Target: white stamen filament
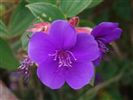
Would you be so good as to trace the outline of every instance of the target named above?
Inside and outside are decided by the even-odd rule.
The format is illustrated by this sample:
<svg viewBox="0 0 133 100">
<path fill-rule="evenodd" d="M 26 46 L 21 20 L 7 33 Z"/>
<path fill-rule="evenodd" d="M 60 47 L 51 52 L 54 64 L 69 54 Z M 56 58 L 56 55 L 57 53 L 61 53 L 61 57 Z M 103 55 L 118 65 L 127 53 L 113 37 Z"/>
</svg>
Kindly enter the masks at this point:
<svg viewBox="0 0 133 100">
<path fill-rule="evenodd" d="M 72 52 L 68 51 L 60 51 L 56 50 L 54 54 L 50 54 L 48 55 L 55 58 L 52 60 L 56 60 L 54 61 L 58 60 L 58 62 L 59 66 L 57 67 L 61 67 L 64 66 L 68 67 L 72 67 L 71 63 L 72 65 L 72 60 L 76 61 L 77 60 L 73 54 Z"/>
</svg>

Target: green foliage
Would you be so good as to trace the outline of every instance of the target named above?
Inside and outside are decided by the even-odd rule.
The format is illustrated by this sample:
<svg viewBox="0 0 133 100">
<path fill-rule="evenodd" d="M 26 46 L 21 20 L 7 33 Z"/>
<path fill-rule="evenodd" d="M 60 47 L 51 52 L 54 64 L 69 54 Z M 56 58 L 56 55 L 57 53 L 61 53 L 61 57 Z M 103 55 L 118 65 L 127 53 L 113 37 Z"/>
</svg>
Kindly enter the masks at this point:
<svg viewBox="0 0 133 100">
<path fill-rule="evenodd" d="M 94 0 L 95 1 L 91 0 L 74 0 L 70 1 L 62 0 L 60 2 L 56 1 L 48 0 L 50 1 L 46 0 L 47 1 L 43 0 L 38 0 L 40 1 L 34 0 L 27 0 L 32 4 L 27 5 L 27 6 L 36 17 L 44 18 L 45 19 L 49 19 L 49 16 L 51 20 L 58 19 L 56 18 L 61 18 L 61 19 L 65 17 L 66 18 L 70 17 L 75 16 L 81 12 L 88 7 L 89 8 L 91 8 L 97 5 L 103 1 L 101 0 L 96 0 L 98 1 Z M 59 5 L 59 9 L 58 7 Z M 34 3 L 35 2 L 37 3 Z M 50 4 L 51 3 L 53 4 Z"/>
<path fill-rule="evenodd" d="M 92 22 L 88 20 L 89 21 L 87 21 L 83 19 L 81 20 L 80 21 L 79 25 L 85 27 L 83 26 L 93 27 L 96 25 Z"/>
<path fill-rule="evenodd" d="M 113 87 L 110 87 L 107 91 L 110 96 L 112 100 L 123 100 L 120 93 L 119 89 L 117 87 L 111 86 Z M 107 100 L 107 99 L 106 98 L 106 100 Z"/>
<path fill-rule="evenodd" d="M 108 9 L 103 11 L 102 12 L 102 13 L 98 15 L 100 17 L 94 16 L 94 22 L 97 24 L 103 21 L 109 21 L 109 19 L 110 15 L 108 14 L 110 14 Z"/>
<path fill-rule="evenodd" d="M 4 13 L 6 9 L 4 5 L 2 4 L 0 4 L 0 19 Z"/>
<path fill-rule="evenodd" d="M 91 80 L 89 84 L 90 86 L 94 86 L 95 79 L 95 75 Z"/>
<path fill-rule="evenodd" d="M 7 37 L 9 33 L 7 29 L 7 26 L 2 22 L 4 21 L 0 20 L 0 37 Z"/>
<path fill-rule="evenodd" d="M 26 32 L 22 35 L 21 39 L 22 43 L 22 47 L 24 50 L 28 50 L 27 49 L 29 38 L 31 34 L 31 32 Z"/>
<path fill-rule="evenodd" d="M 69 1 L 63 0 L 61 0 L 60 7 L 60 8 L 63 12 L 66 17 L 70 17 L 75 16 L 81 12 L 86 8 L 89 7 L 89 8 L 93 7 L 102 1 L 103 0 L 97 0 L 99 1 L 94 0 L 96 1 L 90 0 L 69 0 L 71 1 L 67 0 Z"/>
<path fill-rule="evenodd" d="M 133 75 L 133 64 L 132 60 L 124 60 L 126 61 L 122 61 L 124 62 L 120 64 L 123 65 L 125 69 L 125 73 L 124 74 L 126 75 L 124 75 L 122 80 L 121 80 L 124 85 L 128 85 L 133 82 L 133 77 L 132 79 Z"/>
<path fill-rule="evenodd" d="M 88 8 L 91 8 L 96 6 L 102 2 L 104 1 L 102 0 L 93 0 L 91 4 L 91 5 L 88 6 Z"/>
<path fill-rule="evenodd" d="M 28 32 L 26 31 L 21 37 L 22 48 L 25 50 L 27 50 L 28 44 L 29 39 L 32 33 L 33 32 Z M 41 22 L 40 20 L 36 19 L 34 19 L 34 20 L 30 26 L 29 28 L 31 28 L 33 24 Z"/>
<path fill-rule="evenodd" d="M 6 41 L 0 38 L 0 67 L 3 68 L 7 69 L 8 70 L 16 70 L 16 68 L 17 68 L 19 64 L 17 60 L 14 56 L 11 49 Z"/>
<path fill-rule="evenodd" d="M 119 94 L 119 89 L 115 86 L 111 86 L 111 87 L 104 90 L 100 93 L 100 100 L 123 100 L 121 97 L 120 92 Z"/>
<path fill-rule="evenodd" d="M 130 0 L 117 0 L 114 4 L 113 8 L 117 15 L 121 18 L 128 21 L 132 20 L 132 11 L 133 13 Z"/>
<path fill-rule="evenodd" d="M 55 0 L 26 0 L 30 3 L 41 2 L 49 3 L 56 4 L 57 1 Z"/>
<path fill-rule="evenodd" d="M 46 21 L 47 20 L 51 21 L 57 19 L 64 19 L 64 17 L 63 13 L 57 8 L 58 7 L 49 3 L 39 2 L 37 3 L 32 3 L 27 5 L 26 8 L 27 6 L 35 17 L 44 19 Z"/>
<path fill-rule="evenodd" d="M 114 76 L 118 73 L 118 68 L 119 68 L 118 64 L 113 61 L 111 62 L 105 62 L 102 64 L 101 65 L 98 69 L 97 67 L 97 71 L 99 72 L 103 72 L 101 73 L 100 73 L 105 81 L 106 80 L 107 80 Z M 107 66 L 109 67 L 106 67 Z"/>
<path fill-rule="evenodd" d="M 14 36 L 18 35 L 23 34 L 28 27 L 30 25 L 34 18 L 33 16 L 27 8 L 25 7 L 26 3 L 25 1 L 21 1 L 17 7 L 16 8 L 12 15 L 9 23 L 8 28 L 10 32 L 9 34 L 11 37 Z"/>
</svg>

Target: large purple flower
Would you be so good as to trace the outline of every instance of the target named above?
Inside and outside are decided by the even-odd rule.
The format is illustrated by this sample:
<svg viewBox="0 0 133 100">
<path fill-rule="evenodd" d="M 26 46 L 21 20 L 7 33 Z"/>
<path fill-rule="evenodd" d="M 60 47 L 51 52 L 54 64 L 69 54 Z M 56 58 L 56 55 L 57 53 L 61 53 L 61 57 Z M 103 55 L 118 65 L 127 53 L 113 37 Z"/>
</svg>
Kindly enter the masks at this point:
<svg viewBox="0 0 133 100">
<path fill-rule="evenodd" d="M 99 63 L 101 59 L 104 54 L 105 53 L 109 50 L 108 49 L 106 46 L 110 43 L 120 38 L 120 37 L 122 30 L 118 27 L 118 23 L 108 22 L 103 22 L 93 28 L 93 29 L 91 33 L 95 38 L 97 40 L 101 53 L 100 52 L 100 57 L 96 60 L 94 61 L 95 65 L 99 64 Z"/>
<path fill-rule="evenodd" d="M 94 67 L 92 61 L 93 61 L 99 57 L 99 50 L 98 45 L 93 36 L 88 34 L 84 33 L 77 34 L 75 30 L 67 21 L 63 20 L 55 20 L 51 25 L 50 29 L 47 34 L 43 32 L 38 32 L 34 33 L 30 39 L 28 46 L 28 54 L 31 59 L 39 65 L 37 69 L 37 75 L 41 82 L 47 86 L 53 89 L 57 89 L 61 87 L 66 82 L 71 88 L 75 89 L 79 89 L 86 85 L 90 82 L 94 75 Z"/>
</svg>

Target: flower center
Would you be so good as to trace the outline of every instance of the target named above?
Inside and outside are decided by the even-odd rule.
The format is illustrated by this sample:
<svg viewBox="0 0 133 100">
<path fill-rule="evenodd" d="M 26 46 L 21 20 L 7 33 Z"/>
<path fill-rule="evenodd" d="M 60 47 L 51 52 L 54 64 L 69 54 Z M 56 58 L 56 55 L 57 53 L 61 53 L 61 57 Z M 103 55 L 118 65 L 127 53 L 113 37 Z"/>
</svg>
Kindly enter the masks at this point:
<svg viewBox="0 0 133 100">
<path fill-rule="evenodd" d="M 66 66 L 67 67 L 72 67 L 71 63 L 72 65 L 72 61 L 76 61 L 77 60 L 73 54 L 72 52 L 65 50 L 67 51 L 62 51 L 64 50 L 60 51 L 56 50 L 54 54 L 50 54 L 48 55 L 54 57 L 54 59 L 52 60 L 58 61 L 59 66 L 58 67 Z"/>
</svg>

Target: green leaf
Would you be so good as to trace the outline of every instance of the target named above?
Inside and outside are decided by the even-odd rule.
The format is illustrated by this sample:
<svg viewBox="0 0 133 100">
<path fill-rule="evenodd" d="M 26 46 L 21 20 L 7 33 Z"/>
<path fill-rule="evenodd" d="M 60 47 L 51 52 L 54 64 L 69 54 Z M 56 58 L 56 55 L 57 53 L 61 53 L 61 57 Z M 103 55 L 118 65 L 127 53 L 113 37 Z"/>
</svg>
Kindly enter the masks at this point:
<svg viewBox="0 0 133 100">
<path fill-rule="evenodd" d="M 26 0 L 30 3 L 41 2 L 49 3 L 56 4 L 56 0 Z"/>
<path fill-rule="evenodd" d="M 33 21 L 34 17 L 26 7 L 25 8 L 26 2 L 23 1 L 21 2 L 20 3 L 15 10 L 12 15 L 10 20 L 9 27 L 10 35 L 12 36 L 16 35 L 20 35 L 20 34 L 24 33 L 24 32 L 31 23 Z"/>
<path fill-rule="evenodd" d="M 26 5 L 26 7 L 28 7 L 35 17 L 47 20 L 51 21 L 57 19 L 64 19 L 64 15 L 63 14 L 56 6 L 49 3 L 39 2 L 38 3 L 34 3 Z"/>
<path fill-rule="evenodd" d="M 28 50 L 27 49 L 29 38 L 28 36 L 32 35 L 31 34 L 31 32 L 26 32 L 22 35 L 21 39 L 22 45 L 22 47 L 24 50 Z"/>
<path fill-rule="evenodd" d="M 32 32 L 25 32 L 21 37 L 22 48 L 25 50 L 27 50 L 29 38 L 31 36 Z M 32 25 L 36 23 L 40 23 L 40 20 L 36 19 L 35 19 L 31 25 L 32 28 Z M 30 28 L 30 27 L 29 26 L 29 28 Z"/>
<path fill-rule="evenodd" d="M 89 84 L 89 85 L 94 86 L 95 79 L 95 75 L 91 80 Z"/>
<path fill-rule="evenodd" d="M 11 49 L 6 41 L 0 38 L 0 67 L 4 68 L 8 70 L 14 70 L 18 67 L 19 63 L 15 57 L 14 56 Z"/>
<path fill-rule="evenodd" d="M 0 37 L 7 37 L 8 33 L 9 33 L 6 26 L 3 22 L 4 21 L 0 20 Z"/>
<path fill-rule="evenodd" d="M 102 2 L 104 1 L 102 0 L 93 0 L 91 4 L 91 5 L 88 6 L 88 8 L 91 8 L 96 6 Z"/>
<path fill-rule="evenodd" d="M 86 8 L 92 4 L 93 2 L 92 1 L 94 0 L 67 0 L 69 1 L 65 0 L 61 0 L 60 5 L 61 10 L 62 10 L 66 17 L 70 17 L 75 16 L 81 12 Z"/>
</svg>

